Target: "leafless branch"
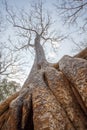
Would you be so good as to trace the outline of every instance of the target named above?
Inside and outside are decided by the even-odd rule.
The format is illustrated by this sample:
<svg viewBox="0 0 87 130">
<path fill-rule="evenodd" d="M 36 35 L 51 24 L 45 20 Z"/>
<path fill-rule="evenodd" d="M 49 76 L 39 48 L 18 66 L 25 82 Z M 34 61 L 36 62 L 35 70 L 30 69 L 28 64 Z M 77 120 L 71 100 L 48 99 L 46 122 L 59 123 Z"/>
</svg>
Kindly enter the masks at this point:
<svg viewBox="0 0 87 130">
<path fill-rule="evenodd" d="M 58 4 L 55 4 L 55 5 L 57 9 L 59 13 L 60 11 L 60 15 L 63 16 L 64 19 L 65 17 L 66 21 L 69 21 L 69 23 L 75 23 L 80 17 L 80 15 L 83 19 L 86 18 L 87 14 L 86 16 L 87 8 L 87 1 L 85 0 L 84 1 L 82 0 L 78 1 L 80 0 L 74 0 L 76 1 L 72 0 L 71 1 L 67 0 L 64 1 L 62 0 L 60 5 L 59 2 L 59 0 L 57 0 L 57 2 Z M 84 19 L 83 26 L 87 24 L 86 23 Z"/>
<path fill-rule="evenodd" d="M 19 25 L 14 24 L 13 26 L 19 28 L 29 31 L 34 32 L 36 34 L 37 34 L 36 30 L 31 29 L 29 28 L 23 27 Z"/>
<path fill-rule="evenodd" d="M 20 50 L 25 48 L 34 47 L 34 44 L 32 44 L 32 38 L 30 37 L 33 37 L 33 40 L 36 35 L 36 34 L 40 35 L 40 36 L 44 41 L 44 43 L 49 40 L 52 45 L 53 40 L 55 43 L 55 41 L 57 42 L 61 41 L 62 40 L 62 36 L 61 39 L 61 40 L 59 39 L 61 38 L 55 35 L 55 31 L 51 32 L 50 33 L 50 28 L 53 23 L 51 20 L 52 18 L 50 16 L 49 12 L 45 10 L 44 11 L 43 4 L 42 0 L 37 2 L 32 5 L 30 11 L 29 9 L 29 13 L 27 13 L 27 12 L 23 10 L 24 11 L 20 11 L 20 16 L 15 15 L 15 17 L 13 11 L 10 11 L 12 10 L 8 9 L 8 6 L 6 2 L 6 9 L 7 13 L 10 17 L 11 22 L 15 28 L 16 27 L 18 30 L 18 34 L 22 39 L 22 37 L 27 39 L 27 43 L 20 43 L 21 46 L 20 47 L 16 46 L 16 50 Z"/>
</svg>

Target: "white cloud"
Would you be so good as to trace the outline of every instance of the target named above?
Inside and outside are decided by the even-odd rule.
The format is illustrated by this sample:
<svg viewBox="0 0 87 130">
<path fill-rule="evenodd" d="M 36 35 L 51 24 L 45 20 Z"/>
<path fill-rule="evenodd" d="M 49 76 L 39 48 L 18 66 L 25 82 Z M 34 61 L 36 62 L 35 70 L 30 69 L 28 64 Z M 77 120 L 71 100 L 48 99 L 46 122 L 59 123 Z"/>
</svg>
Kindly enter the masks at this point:
<svg viewBox="0 0 87 130">
<path fill-rule="evenodd" d="M 61 45 L 56 42 L 53 42 L 53 46 L 56 48 L 59 48 L 60 46 Z"/>
<path fill-rule="evenodd" d="M 49 57 L 53 58 L 57 55 L 53 52 L 49 52 L 48 54 L 48 58 Z"/>
</svg>

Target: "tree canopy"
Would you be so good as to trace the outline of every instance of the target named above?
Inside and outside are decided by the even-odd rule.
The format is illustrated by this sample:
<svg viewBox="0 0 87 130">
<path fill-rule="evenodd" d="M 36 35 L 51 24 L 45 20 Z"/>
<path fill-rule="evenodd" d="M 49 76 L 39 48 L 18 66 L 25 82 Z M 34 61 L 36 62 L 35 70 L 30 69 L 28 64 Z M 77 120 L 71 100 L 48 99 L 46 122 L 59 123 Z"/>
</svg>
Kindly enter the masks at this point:
<svg viewBox="0 0 87 130">
<path fill-rule="evenodd" d="M 4 100 L 8 97 L 12 95 L 14 93 L 18 91 L 19 91 L 20 87 L 21 89 L 20 85 L 21 84 L 19 84 L 15 81 L 7 81 L 7 79 L 2 79 L 4 80 L 0 81 L 0 102 Z"/>
</svg>

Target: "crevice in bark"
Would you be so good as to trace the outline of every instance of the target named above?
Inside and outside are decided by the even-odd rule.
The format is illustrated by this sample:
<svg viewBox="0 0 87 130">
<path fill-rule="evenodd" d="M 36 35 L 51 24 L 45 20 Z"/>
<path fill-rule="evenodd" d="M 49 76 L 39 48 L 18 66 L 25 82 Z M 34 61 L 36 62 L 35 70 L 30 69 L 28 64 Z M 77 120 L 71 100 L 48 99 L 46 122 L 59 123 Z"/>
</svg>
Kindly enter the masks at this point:
<svg viewBox="0 0 87 130">
<path fill-rule="evenodd" d="M 75 97 L 75 98 L 80 106 L 85 115 L 87 116 L 87 109 L 79 93 L 72 83 L 70 83 L 71 88 Z M 69 82 L 70 82 L 70 81 L 69 80 Z"/>
<path fill-rule="evenodd" d="M 61 71 L 65 77 L 68 81 L 69 83 L 70 88 L 71 87 L 74 97 L 77 101 L 77 103 L 80 107 L 82 112 L 83 112 L 85 117 L 87 118 L 87 108 L 84 103 L 78 91 L 71 82 L 66 76 L 63 72 L 64 71 Z M 87 50 L 87 49 L 86 48 L 86 50 Z M 79 55 L 79 54 L 78 53 L 78 55 Z"/>
<path fill-rule="evenodd" d="M 45 83 L 47 87 L 49 87 L 48 84 L 48 82 L 44 71 L 43 76 L 43 80 Z"/>
<path fill-rule="evenodd" d="M 87 108 L 84 103 L 77 89 L 75 88 L 77 87 L 73 87 L 75 86 L 71 83 L 70 79 L 69 81 L 68 79 L 64 73 L 62 72 L 64 71 L 61 71 L 68 81 L 70 85 L 74 96 L 77 101 L 78 104 L 85 115 L 86 117 L 87 115 Z M 78 55 L 79 55 L 79 54 L 78 53 Z"/>
<path fill-rule="evenodd" d="M 9 119 L 10 130 L 14 130 L 12 129 L 17 130 L 21 130 L 21 124 L 22 126 L 21 122 L 22 124 L 22 112 L 23 102 L 23 98 L 21 97 L 16 98 L 18 99 L 13 100 L 11 104 L 10 105 L 10 121 Z"/>
<path fill-rule="evenodd" d="M 0 130 L 1 130 L 7 121 L 9 117 L 9 110 L 7 110 L 1 115 L 0 120 Z"/>
<path fill-rule="evenodd" d="M 32 96 L 31 98 L 31 102 L 30 100 L 31 104 L 30 102 L 30 108 L 27 119 L 25 126 L 23 130 L 34 130 L 33 117 L 33 109 L 32 100 Z"/>
<path fill-rule="evenodd" d="M 85 125 L 86 130 L 87 128 L 87 121 L 86 123 L 87 119 L 87 108 L 86 110 L 85 105 L 80 95 L 72 83 L 67 79 L 69 83 L 69 85 L 72 91 L 73 96 L 75 101 L 78 106 L 79 110 L 81 111 L 81 115 L 85 116 L 84 117 L 84 119 L 82 118 L 83 121 Z"/>
</svg>

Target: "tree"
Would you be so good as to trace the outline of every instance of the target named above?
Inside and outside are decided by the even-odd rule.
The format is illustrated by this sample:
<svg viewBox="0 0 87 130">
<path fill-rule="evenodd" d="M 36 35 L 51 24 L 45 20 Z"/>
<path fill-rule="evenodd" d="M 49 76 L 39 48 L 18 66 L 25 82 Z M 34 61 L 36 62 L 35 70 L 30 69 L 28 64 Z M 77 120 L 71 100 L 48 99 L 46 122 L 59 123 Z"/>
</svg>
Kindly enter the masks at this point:
<svg viewBox="0 0 87 130">
<path fill-rule="evenodd" d="M 18 69 L 17 71 L 14 69 L 20 66 L 19 64 L 20 60 L 18 53 L 16 54 L 14 54 L 13 50 L 12 50 L 5 44 L 9 44 L 11 41 L 10 40 L 10 36 L 6 42 L 2 39 L 5 38 L 3 36 L 6 30 L 6 25 L 7 27 L 6 23 L 6 19 L 4 19 L 4 16 L 2 12 L 1 11 L 0 9 L 0 79 L 2 79 L 8 77 L 9 77 L 18 73 Z"/>
<path fill-rule="evenodd" d="M 67 0 L 59 2 L 61 1 L 57 0 L 58 4 L 56 4 L 56 8 L 59 10 L 61 11 L 59 11 L 60 15 L 62 15 L 68 23 L 73 24 L 71 23 L 77 22 L 79 25 L 79 20 L 81 17 L 83 21 L 82 28 L 84 28 L 84 30 L 86 30 L 87 22 L 86 9 L 87 11 L 87 1 L 86 0 L 82 1 L 84 0 L 73 0 L 69 1 L 69 0 L 67 2 Z"/>
<path fill-rule="evenodd" d="M 30 54 L 30 53 L 34 55 L 34 44 L 33 46 L 34 41 L 33 40 L 37 32 L 41 35 L 41 44 L 43 44 L 43 45 L 47 42 L 51 43 L 52 49 L 53 47 L 55 51 L 55 48 L 56 44 L 57 44 L 66 37 L 65 37 L 62 35 L 59 36 L 55 31 L 51 29 L 51 26 L 53 23 L 51 16 L 50 17 L 49 12 L 44 9 L 43 8 L 43 2 L 38 3 L 38 4 L 36 3 L 33 5 L 31 10 L 29 10 L 29 15 L 26 11 L 22 10 L 21 9 L 20 14 L 18 11 L 18 13 L 12 10 L 10 10 L 8 5 L 6 1 L 5 0 L 5 4 L 6 12 L 7 12 L 6 17 L 9 23 L 13 25 L 14 28 L 15 26 L 16 34 L 16 39 L 18 39 L 18 41 L 13 39 L 12 41 L 11 36 L 8 37 L 8 41 L 3 43 L 2 42 L 0 46 L 1 50 L 1 69 L 0 74 L 2 75 L 11 76 L 9 77 L 16 75 L 15 73 L 17 73 L 20 71 L 22 65 L 26 64 L 27 61 L 23 61 L 23 56 L 20 58 L 22 54 L 20 52 L 24 53 L 23 52 L 25 48 L 25 51 L 29 52 L 29 56 Z M 19 68 L 19 71 L 18 70 L 16 72 L 13 70 L 16 70 L 15 68 Z M 5 51 L 6 55 L 3 55 L 3 51 L 4 53 Z M 28 64 L 29 66 L 29 62 L 28 60 Z M 46 13 L 46 17 L 45 15 Z M 8 53 L 6 53 L 7 51 Z"/>
<path fill-rule="evenodd" d="M 85 41 L 87 41 L 86 37 L 87 31 L 87 17 L 86 13 L 87 9 L 87 1 L 85 0 L 70 0 L 72 1 L 66 0 L 63 1 L 57 0 L 56 4 L 55 5 L 55 6 L 57 10 L 57 14 L 61 17 L 64 24 L 66 23 L 66 24 L 70 26 L 68 27 L 71 27 L 71 32 L 70 32 L 70 28 L 69 31 L 70 34 L 71 33 L 73 29 L 74 29 L 74 33 L 72 34 L 75 34 L 75 30 L 78 34 L 76 35 L 78 36 L 80 32 L 81 38 L 83 37 L 83 39 L 79 40 L 79 41 L 71 36 L 70 36 L 73 42 L 76 46 L 76 50 L 80 50 L 80 52 L 83 48 L 87 47 L 87 42 Z M 72 25 L 76 25 L 75 27 Z"/>
<path fill-rule="evenodd" d="M 86 125 L 87 126 L 86 122 L 87 118 L 86 116 L 87 112 L 86 108 L 84 104 L 81 96 L 79 96 L 78 92 L 80 89 L 77 91 L 75 88 L 75 84 L 71 87 L 72 84 L 67 79 L 62 72 L 63 71 L 58 71 L 58 63 L 53 65 L 53 66 L 49 63 L 47 62 L 45 58 L 43 49 L 41 45 L 37 43 L 38 39 L 36 39 L 36 49 L 38 46 L 40 50 L 36 51 L 36 56 L 35 61 L 30 74 L 22 88 L 20 92 L 13 95 L 0 105 L 0 129 L 3 130 L 7 129 L 8 130 L 19 130 L 24 129 L 22 130 L 33 129 L 40 130 L 46 129 L 50 129 L 52 128 L 56 130 L 59 129 L 70 129 L 72 128 L 73 130 L 78 129 L 76 130 L 82 129 L 86 130 L 87 129 Z M 87 59 L 87 48 L 81 53 L 83 54 L 78 54 L 78 57 L 85 58 Z M 77 58 L 75 63 L 75 59 L 68 57 L 74 62 L 74 66 L 79 63 L 79 59 Z M 64 62 L 65 63 L 67 63 L 63 58 L 63 64 L 62 66 L 60 61 L 59 64 L 59 69 L 64 66 Z M 81 65 L 76 68 L 83 66 L 82 61 L 86 63 L 87 63 L 87 61 L 83 60 L 81 60 L 80 64 Z M 67 74 L 66 75 L 70 73 L 69 65 L 71 66 L 69 62 L 69 60 L 67 65 L 69 70 Z M 80 74 L 80 82 L 82 77 Z M 85 84 L 84 80 L 82 80 L 84 84 L 85 86 Z M 38 55 L 39 52 L 42 55 Z M 66 71 L 63 70 L 64 74 Z M 84 67 L 85 70 L 87 68 Z M 86 95 L 85 90 L 84 92 Z M 37 58 L 39 57 L 40 59 Z M 73 72 L 72 68 L 71 69 Z M 84 71 L 87 72 L 86 70 Z M 69 77 L 70 78 L 73 76 Z M 83 89 L 84 90 L 84 86 Z"/>
<path fill-rule="evenodd" d="M 20 28 L 29 32 L 29 34 L 30 34 L 34 33 L 35 39 L 33 36 L 34 40 L 34 42 L 32 45 L 29 41 L 28 45 L 35 48 L 35 59 L 30 73 L 21 90 L 21 91 L 15 94 L 2 103 L 0 107 L 0 129 L 3 130 L 29 130 L 27 129 L 36 130 L 49 130 L 51 129 L 56 130 L 60 129 L 62 130 L 66 129 L 68 130 L 72 129 L 73 130 L 77 129 L 78 130 L 82 129 L 86 130 L 87 129 L 86 118 L 87 120 L 86 113 L 86 106 L 85 108 L 86 101 L 84 100 L 84 104 L 83 101 L 83 95 L 78 93 L 79 89 L 77 92 L 76 86 L 72 87 L 72 86 L 76 84 L 70 84 L 70 78 L 76 77 L 72 75 L 77 71 L 77 75 L 75 76 L 79 75 L 78 69 L 83 66 L 86 73 L 87 68 L 84 67 L 87 63 L 85 59 L 78 60 L 80 59 L 77 58 L 65 57 L 65 60 L 63 60 L 56 64 L 52 64 L 47 61 L 44 52 L 43 48 L 41 44 L 41 39 L 48 40 L 56 40 L 51 37 L 45 37 L 47 33 L 48 29 L 49 19 L 47 20 L 46 24 L 43 25 L 42 18 L 41 16 L 40 19 L 40 25 L 34 27 L 36 28 L 28 28 L 20 25 L 14 24 L 14 26 Z M 84 94 L 84 98 L 85 100 L 86 98 L 85 88 L 83 86 Z M 83 78 L 83 73 L 84 71 L 82 69 L 82 74 L 80 78 L 80 79 Z M 78 78 L 77 76 L 76 79 L 71 80 L 75 82 L 76 82 Z M 87 49 L 86 49 L 84 54 L 87 56 Z M 72 67 L 76 67 L 74 73 Z M 42 17 L 41 9 L 39 13 Z M 69 62 L 70 60 L 74 62 L 72 66 L 72 62 Z M 79 65 L 76 65 L 78 61 Z M 70 77 L 67 79 L 66 76 Z M 33 15 L 36 17 L 38 15 Z M 37 14 L 37 10 L 36 9 L 36 14 Z M 84 83 L 85 86 L 85 80 L 83 83 Z M 72 68 L 69 67 L 71 66 Z M 87 72 L 85 75 L 86 76 Z"/>
<path fill-rule="evenodd" d="M 16 56 L 17 55 L 13 56 L 14 55 L 12 51 L 6 48 L 5 43 L 1 43 L 0 46 L 0 75 L 2 76 L 6 76 L 6 77 L 16 73 L 16 72 L 13 68 L 17 67 L 17 63 L 19 59 L 18 55 Z"/>
<path fill-rule="evenodd" d="M 14 81 L 7 81 L 7 79 L 2 79 L 4 80 L 0 81 L 0 102 L 4 100 L 9 96 L 18 91 L 20 87 L 20 85 Z"/>
<path fill-rule="evenodd" d="M 61 35 L 57 34 L 57 33 L 53 28 L 52 30 L 53 26 L 51 25 L 54 25 L 55 21 L 53 21 L 49 11 L 46 10 L 43 5 L 44 5 L 44 2 L 41 1 L 43 0 L 39 1 L 31 5 L 31 9 L 28 12 L 22 9 L 19 13 L 17 13 L 14 11 L 9 9 L 7 3 L 8 2 L 5 2 L 5 6 L 7 13 L 7 18 L 9 22 L 13 25 L 13 27 L 17 28 L 17 34 L 21 39 L 22 37 L 22 42 L 18 41 L 18 44 L 13 46 L 16 48 L 14 49 L 20 50 L 24 48 L 26 49 L 30 49 L 28 48 L 30 47 L 34 48 L 33 42 L 32 42 L 37 33 L 40 35 L 41 39 L 41 44 L 43 45 L 47 42 L 51 43 L 51 44 L 53 48 L 55 44 L 59 44 L 58 43 L 66 38 L 66 36 Z"/>
</svg>

